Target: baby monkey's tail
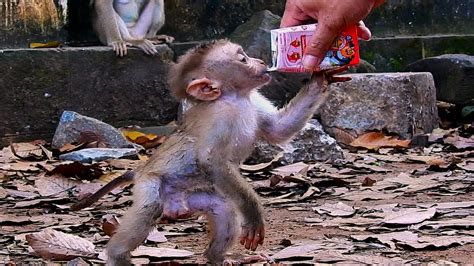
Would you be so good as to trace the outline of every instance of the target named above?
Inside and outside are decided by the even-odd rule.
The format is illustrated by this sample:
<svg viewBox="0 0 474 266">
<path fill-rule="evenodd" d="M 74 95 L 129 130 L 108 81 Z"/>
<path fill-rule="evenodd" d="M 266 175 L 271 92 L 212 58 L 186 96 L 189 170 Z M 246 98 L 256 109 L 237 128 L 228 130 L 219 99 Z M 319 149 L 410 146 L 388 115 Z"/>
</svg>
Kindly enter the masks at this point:
<svg viewBox="0 0 474 266">
<path fill-rule="evenodd" d="M 74 211 L 80 210 L 89 206 L 96 202 L 101 198 L 116 188 L 120 186 L 124 186 L 133 183 L 135 175 L 133 171 L 127 171 L 127 172 L 116 178 L 111 181 L 101 188 L 95 193 L 87 197 L 72 205 L 70 209 Z"/>
</svg>

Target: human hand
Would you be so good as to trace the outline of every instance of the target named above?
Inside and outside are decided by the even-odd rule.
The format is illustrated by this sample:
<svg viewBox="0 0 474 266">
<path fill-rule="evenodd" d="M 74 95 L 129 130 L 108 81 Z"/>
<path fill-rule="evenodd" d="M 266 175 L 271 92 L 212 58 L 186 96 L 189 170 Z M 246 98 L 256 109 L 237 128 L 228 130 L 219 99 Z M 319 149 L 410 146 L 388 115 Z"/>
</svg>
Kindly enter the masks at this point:
<svg viewBox="0 0 474 266">
<path fill-rule="evenodd" d="M 371 33 L 361 20 L 367 16 L 373 9 L 383 3 L 383 0 L 344 0 L 340 1 L 324 0 L 287 0 L 280 27 L 287 27 L 305 24 L 318 20 L 318 25 L 312 38 L 309 45 L 307 46 L 303 60 L 304 67 L 311 70 L 319 70 L 319 65 L 336 37 L 346 28 L 357 23 L 359 39 L 368 40 L 371 38 Z"/>
</svg>

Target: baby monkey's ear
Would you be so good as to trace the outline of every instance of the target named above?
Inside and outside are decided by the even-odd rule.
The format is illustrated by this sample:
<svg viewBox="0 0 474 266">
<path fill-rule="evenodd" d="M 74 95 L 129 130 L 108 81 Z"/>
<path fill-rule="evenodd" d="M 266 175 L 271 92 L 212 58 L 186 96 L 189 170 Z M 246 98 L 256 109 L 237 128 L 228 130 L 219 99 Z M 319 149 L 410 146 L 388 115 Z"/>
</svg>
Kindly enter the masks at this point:
<svg viewBox="0 0 474 266">
<path fill-rule="evenodd" d="M 219 84 L 210 80 L 211 79 L 205 78 L 199 78 L 201 79 L 196 79 L 190 82 L 187 87 L 186 90 L 187 93 L 195 98 L 195 99 L 203 101 L 211 101 L 215 100 L 220 97 L 221 93 L 221 89 Z"/>
</svg>

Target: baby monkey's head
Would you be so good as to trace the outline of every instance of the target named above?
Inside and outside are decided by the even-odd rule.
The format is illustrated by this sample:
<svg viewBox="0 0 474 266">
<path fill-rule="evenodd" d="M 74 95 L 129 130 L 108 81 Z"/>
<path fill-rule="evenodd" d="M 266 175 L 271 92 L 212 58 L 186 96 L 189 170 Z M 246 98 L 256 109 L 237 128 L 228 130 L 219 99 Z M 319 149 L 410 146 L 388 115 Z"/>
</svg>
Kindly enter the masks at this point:
<svg viewBox="0 0 474 266">
<path fill-rule="evenodd" d="M 202 101 L 212 101 L 226 94 L 248 94 L 251 90 L 259 87 L 269 82 L 271 78 L 267 72 L 267 66 L 262 60 L 250 57 L 243 51 L 242 47 L 226 40 L 220 40 L 204 44 L 192 49 L 178 59 L 178 62 L 172 66 L 169 76 L 169 83 L 171 91 L 176 98 L 181 99 L 185 98 Z"/>
</svg>

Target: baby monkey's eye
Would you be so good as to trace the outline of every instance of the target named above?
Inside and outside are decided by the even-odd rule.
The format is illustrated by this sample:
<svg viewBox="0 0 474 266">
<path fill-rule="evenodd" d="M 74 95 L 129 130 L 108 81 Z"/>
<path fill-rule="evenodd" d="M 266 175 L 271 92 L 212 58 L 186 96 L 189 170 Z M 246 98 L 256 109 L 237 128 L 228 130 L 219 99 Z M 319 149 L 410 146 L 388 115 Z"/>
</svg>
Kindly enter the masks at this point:
<svg viewBox="0 0 474 266">
<path fill-rule="evenodd" d="M 246 56 L 242 55 L 243 54 L 238 54 L 239 61 L 245 64 L 247 63 L 247 59 Z"/>
</svg>

